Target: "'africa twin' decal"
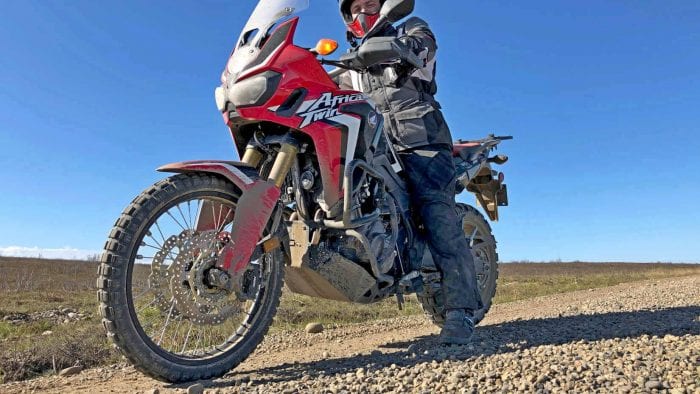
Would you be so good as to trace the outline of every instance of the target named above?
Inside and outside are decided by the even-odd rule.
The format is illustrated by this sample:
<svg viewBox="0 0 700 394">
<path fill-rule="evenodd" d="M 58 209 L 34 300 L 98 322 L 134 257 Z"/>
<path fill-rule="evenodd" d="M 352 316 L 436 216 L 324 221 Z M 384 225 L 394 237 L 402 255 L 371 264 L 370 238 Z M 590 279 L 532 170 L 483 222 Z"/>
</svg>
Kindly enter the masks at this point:
<svg viewBox="0 0 700 394">
<path fill-rule="evenodd" d="M 334 96 L 330 93 L 323 93 L 318 99 L 314 100 L 305 101 L 297 111 L 296 115 L 304 119 L 298 128 L 302 128 L 314 122 L 339 116 L 339 105 L 353 102 L 367 100 L 367 97 L 363 94 L 352 94 L 338 95 Z"/>
<path fill-rule="evenodd" d="M 353 102 L 367 101 L 374 108 L 374 103 L 365 95 L 361 93 L 334 95 L 329 92 L 322 94 L 318 99 L 308 100 L 303 102 L 295 114 L 303 119 L 298 128 L 300 129 L 318 121 L 325 121 L 329 123 L 339 125 L 344 127 L 347 133 L 347 143 L 341 155 L 344 158 L 354 158 L 357 143 L 360 132 L 361 124 L 362 120 L 356 116 L 341 113 L 339 110 L 340 105 Z M 378 121 L 376 112 L 373 112 L 368 121 L 372 124 L 376 125 Z M 273 112 L 278 110 L 280 106 L 268 107 L 268 110 Z"/>
</svg>

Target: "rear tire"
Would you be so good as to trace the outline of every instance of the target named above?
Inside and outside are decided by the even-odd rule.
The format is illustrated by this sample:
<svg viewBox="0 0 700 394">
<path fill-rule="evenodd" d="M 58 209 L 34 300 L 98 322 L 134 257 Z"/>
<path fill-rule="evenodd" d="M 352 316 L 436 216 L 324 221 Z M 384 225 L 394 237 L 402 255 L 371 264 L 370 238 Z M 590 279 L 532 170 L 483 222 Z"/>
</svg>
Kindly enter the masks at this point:
<svg viewBox="0 0 700 394">
<path fill-rule="evenodd" d="M 135 198 L 118 219 L 107 240 L 98 272 L 97 286 L 103 325 L 114 344 L 138 370 L 156 379 L 174 383 L 219 377 L 232 369 L 248 357 L 262 340 L 272 321 L 279 303 L 283 281 L 283 255 L 279 248 L 255 261 L 256 271 L 247 278 L 246 289 L 251 289 L 249 298 L 240 298 L 217 288 L 193 287 L 190 294 L 185 291 L 195 278 L 202 278 L 209 274 L 194 276 L 195 267 L 217 251 L 216 247 L 219 237 L 198 238 L 194 235 L 189 238 L 194 246 L 175 246 L 170 233 L 158 234 L 163 226 L 160 222 L 168 214 L 189 208 L 192 200 L 204 205 L 212 201 L 227 212 L 221 223 L 226 221 L 230 212 L 234 212 L 240 193 L 231 183 L 217 176 L 205 174 L 179 174 L 158 182 Z M 183 223 L 179 238 L 196 226 L 192 216 L 183 213 L 178 221 Z M 141 253 L 148 243 L 161 247 L 150 262 Z M 179 305 L 187 305 L 187 296 L 196 301 L 194 312 Z M 163 263 L 160 274 L 156 268 L 169 258 L 172 262 L 169 267 Z M 217 229 L 209 232 L 219 235 L 225 234 Z M 217 317 L 207 321 L 207 312 Z M 206 296 L 216 300 L 207 305 Z M 242 323 L 234 322 L 240 314 Z M 201 340 L 203 350 L 197 351 Z M 193 231 L 193 235 L 206 232 Z"/>
<path fill-rule="evenodd" d="M 471 250 L 474 261 L 478 284 L 484 308 L 474 312 L 474 321 L 477 325 L 483 319 L 490 308 L 495 294 L 498 275 L 498 255 L 496 249 L 496 242 L 489 224 L 480 212 L 475 208 L 466 204 L 457 203 L 456 208 L 457 214 L 461 221 L 465 237 L 471 246 Z M 426 283 L 424 291 L 416 295 L 424 311 L 433 323 L 441 327 L 445 320 L 444 297 L 439 281 L 435 283 Z"/>
</svg>

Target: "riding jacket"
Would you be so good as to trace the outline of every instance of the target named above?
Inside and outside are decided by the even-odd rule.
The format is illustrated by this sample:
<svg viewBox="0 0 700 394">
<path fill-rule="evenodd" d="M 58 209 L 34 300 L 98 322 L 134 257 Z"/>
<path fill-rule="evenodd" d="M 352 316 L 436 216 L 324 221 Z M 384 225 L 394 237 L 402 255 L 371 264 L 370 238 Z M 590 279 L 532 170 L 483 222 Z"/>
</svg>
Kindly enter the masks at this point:
<svg viewBox="0 0 700 394">
<path fill-rule="evenodd" d="M 349 71 L 341 75 L 339 81 L 341 88 L 362 91 L 374 101 L 384 118 L 384 125 L 397 150 L 401 151 L 428 145 L 452 143 L 449 129 L 440 111 L 441 107 L 434 97 L 437 91 L 437 86 L 435 81 L 436 65 L 435 57 L 437 46 L 434 35 L 425 21 L 417 17 L 412 17 L 396 27 L 390 25 L 377 33 L 373 37 L 396 37 L 410 48 L 425 63 L 421 69 L 402 62 L 375 65 L 363 72 Z"/>
</svg>

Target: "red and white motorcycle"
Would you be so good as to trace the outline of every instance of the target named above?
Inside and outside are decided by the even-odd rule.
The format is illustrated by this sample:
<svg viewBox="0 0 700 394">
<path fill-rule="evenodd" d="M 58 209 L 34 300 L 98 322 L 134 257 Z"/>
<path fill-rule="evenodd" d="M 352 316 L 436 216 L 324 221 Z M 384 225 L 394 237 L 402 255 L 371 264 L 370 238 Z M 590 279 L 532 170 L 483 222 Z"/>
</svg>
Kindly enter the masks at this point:
<svg viewBox="0 0 700 394">
<path fill-rule="evenodd" d="M 341 90 L 322 64 L 360 71 L 351 57 L 345 56 L 338 61 L 320 60 L 338 45 L 323 39 L 314 50 L 292 44 L 299 18 L 295 14 L 308 6 L 308 0 L 260 0 L 239 38 L 222 75 L 222 86 L 216 89 L 216 100 L 242 161 L 200 160 L 165 165 L 157 170 L 178 173 L 152 185 L 133 200 L 117 220 L 106 243 L 99 270 L 98 291 L 103 324 L 114 343 L 139 370 L 155 378 L 172 382 L 188 381 L 221 376 L 242 362 L 260 343 L 275 315 L 284 281 L 291 292 L 329 299 L 368 304 L 396 295 L 400 307 L 404 294 L 416 293 L 426 312 L 438 326 L 444 321 L 440 277 L 421 233 L 420 220 L 411 208 L 402 172 L 402 167 L 383 128 L 383 120 L 372 102 L 361 92 Z M 508 157 L 488 155 L 504 138 L 491 135 L 483 140 L 454 143 L 454 158 L 459 178 L 455 195 L 466 189 L 473 193 L 491 220 L 498 220 L 498 207 L 508 203 L 502 174 L 492 170 L 491 163 L 502 164 Z M 474 259 L 484 308 L 476 313 L 480 321 L 491 306 L 498 274 L 496 244 L 488 223 L 476 209 L 463 203 L 456 206 Z M 386 0 L 381 10 L 381 18 L 396 22 L 413 11 L 413 2 Z M 388 41 L 359 55 L 384 59 L 393 52 L 399 58 L 416 61 L 395 42 Z"/>
</svg>

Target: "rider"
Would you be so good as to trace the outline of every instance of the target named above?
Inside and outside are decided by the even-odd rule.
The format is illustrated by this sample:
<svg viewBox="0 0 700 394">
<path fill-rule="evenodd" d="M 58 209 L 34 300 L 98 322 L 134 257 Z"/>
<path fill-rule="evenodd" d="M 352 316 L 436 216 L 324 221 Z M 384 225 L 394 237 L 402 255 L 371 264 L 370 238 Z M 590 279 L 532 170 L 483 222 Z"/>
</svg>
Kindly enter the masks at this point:
<svg viewBox="0 0 700 394">
<path fill-rule="evenodd" d="M 384 115 L 386 128 L 404 164 L 413 206 L 419 210 L 433 257 L 442 274 L 442 284 L 446 317 L 439 339 L 444 344 L 468 344 L 474 329 L 473 312 L 483 307 L 477 285 L 473 258 L 456 214 L 454 196 L 456 172 L 452 159 L 452 137 L 434 95 L 437 89 L 435 78 L 435 56 L 437 47 L 434 35 L 422 19 L 413 16 L 397 27 L 387 23 L 375 27 L 379 19 L 379 12 L 384 0 L 339 0 L 340 11 L 348 31 L 348 38 L 355 51 L 372 37 L 396 37 L 425 63 L 423 68 L 417 68 L 405 62 L 371 66 L 365 72 L 359 73 L 352 71 L 342 74 L 339 80 L 341 87 L 362 91 L 372 98 Z"/>
</svg>

